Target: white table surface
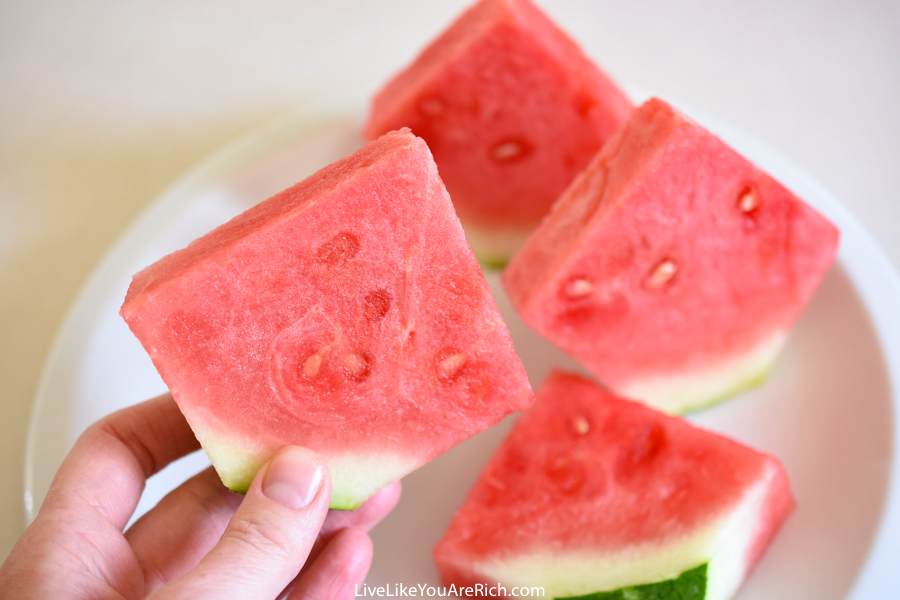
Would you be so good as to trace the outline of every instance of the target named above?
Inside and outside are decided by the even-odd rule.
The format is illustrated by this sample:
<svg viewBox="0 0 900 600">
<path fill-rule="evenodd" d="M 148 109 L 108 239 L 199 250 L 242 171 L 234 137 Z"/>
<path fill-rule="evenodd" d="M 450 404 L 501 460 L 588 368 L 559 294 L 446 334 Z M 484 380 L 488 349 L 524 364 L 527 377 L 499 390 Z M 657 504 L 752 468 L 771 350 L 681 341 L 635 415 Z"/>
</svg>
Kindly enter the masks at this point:
<svg viewBox="0 0 900 600">
<path fill-rule="evenodd" d="M 228 140 L 285 109 L 335 98 L 360 104 L 468 4 L 460 0 L 353 1 L 213 0 L 134 2 L 115 0 L 6 0 L 0 3 L 0 333 L 0 450 L 0 559 L 4 559 L 24 527 L 22 468 L 25 434 L 32 400 L 45 356 L 72 300 L 98 260 L 131 220 L 183 171 Z M 716 116 L 758 137 L 821 181 L 863 222 L 894 263 L 900 262 L 900 2 L 884 0 L 745 0 L 737 2 L 702 0 L 661 1 L 544 0 L 540 3 L 615 79 Z"/>
</svg>

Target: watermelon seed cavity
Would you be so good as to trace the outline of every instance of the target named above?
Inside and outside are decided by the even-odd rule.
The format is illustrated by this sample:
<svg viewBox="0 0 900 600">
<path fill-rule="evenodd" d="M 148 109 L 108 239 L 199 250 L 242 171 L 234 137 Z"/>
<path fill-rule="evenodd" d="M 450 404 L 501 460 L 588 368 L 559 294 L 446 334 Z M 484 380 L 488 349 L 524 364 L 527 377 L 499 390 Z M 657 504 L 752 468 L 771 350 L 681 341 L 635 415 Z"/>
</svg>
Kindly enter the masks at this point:
<svg viewBox="0 0 900 600">
<path fill-rule="evenodd" d="M 319 248 L 317 252 L 317 257 L 322 261 L 331 266 L 339 266 L 354 258 L 360 249 L 360 242 L 355 234 L 348 232 L 340 232 Z"/>
<path fill-rule="evenodd" d="M 308 357 L 304 363 L 303 368 L 303 375 L 311 379 L 317 376 L 322 363 L 322 356 L 317 353 Z"/>
<path fill-rule="evenodd" d="M 506 485 L 500 480 L 493 477 L 486 477 L 486 483 L 496 490 L 501 491 L 506 491 Z"/>
<path fill-rule="evenodd" d="M 655 267 L 646 280 L 647 287 L 651 289 L 660 289 L 668 283 L 673 278 L 677 271 L 677 266 L 669 259 L 665 259 Z"/>
<path fill-rule="evenodd" d="M 525 149 L 522 144 L 516 141 L 509 140 L 498 144 L 492 149 L 492 157 L 499 162 L 508 162 L 522 157 L 525 153 Z"/>
<path fill-rule="evenodd" d="M 571 298 L 581 298 L 590 295 L 593 291 L 594 286 L 591 281 L 583 278 L 576 278 L 569 281 L 565 284 L 565 295 Z"/>
<path fill-rule="evenodd" d="M 583 416 L 576 416 L 572 421 L 572 425 L 575 432 L 577 434 L 580 436 L 586 435 L 590 429 L 590 425 L 587 419 Z"/>
<path fill-rule="evenodd" d="M 365 298 L 365 305 L 364 310 L 367 321 L 374 322 L 381 320 L 387 313 L 390 308 L 391 302 L 391 295 L 389 291 L 383 288 L 379 288 L 370 292 Z"/>
<path fill-rule="evenodd" d="M 440 100 L 433 98 L 426 98 L 420 102 L 419 107 L 420 111 L 424 114 L 431 117 L 442 115 L 445 111 L 445 106 Z"/>
<path fill-rule="evenodd" d="M 758 208 L 760 204 L 760 201 L 758 196 L 754 190 L 748 187 L 741 194 L 738 201 L 738 205 L 741 211 L 749 214 Z"/>
<path fill-rule="evenodd" d="M 554 487 L 565 494 L 573 494 L 580 490 L 586 478 L 585 468 L 581 461 L 576 458 L 568 456 L 563 456 L 557 458 L 547 466 L 545 473 L 554 483 Z"/>
<path fill-rule="evenodd" d="M 343 358 L 343 366 L 354 379 L 362 379 L 368 374 L 368 360 L 363 356 L 358 354 L 350 353 Z"/>
<path fill-rule="evenodd" d="M 405 329 L 402 333 L 401 340 L 402 344 L 405 349 L 411 349 L 415 341 L 416 333 L 415 329 Z"/>
<path fill-rule="evenodd" d="M 440 366 L 441 374 L 446 378 L 451 378 L 466 364 L 466 355 L 462 353 L 455 353 L 440 361 Z"/>
</svg>

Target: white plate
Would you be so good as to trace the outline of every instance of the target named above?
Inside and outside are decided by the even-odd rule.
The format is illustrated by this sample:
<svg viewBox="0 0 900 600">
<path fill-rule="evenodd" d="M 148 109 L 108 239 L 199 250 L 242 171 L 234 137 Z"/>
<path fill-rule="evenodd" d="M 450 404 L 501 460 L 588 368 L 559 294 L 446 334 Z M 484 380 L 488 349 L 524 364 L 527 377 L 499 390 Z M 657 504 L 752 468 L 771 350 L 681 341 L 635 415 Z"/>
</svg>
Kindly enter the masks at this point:
<svg viewBox="0 0 900 600">
<path fill-rule="evenodd" d="M 900 579 L 893 570 L 900 562 L 900 465 L 894 440 L 900 428 L 900 280 L 864 229 L 827 191 L 800 170 L 746 134 L 696 113 L 700 121 L 829 217 L 843 232 L 838 258 L 792 336 L 768 382 L 763 387 L 693 417 L 695 421 L 779 456 L 789 472 L 799 506 L 738 596 L 739 600 L 793 598 L 900 598 Z M 359 122 L 345 118 L 323 118 L 319 112 L 303 111 L 273 122 L 211 157 L 172 187 L 127 231 L 96 270 L 72 308 L 47 361 L 34 404 L 25 462 L 25 504 L 29 521 L 33 518 L 63 457 L 86 426 L 107 413 L 163 392 L 165 388 L 143 350 L 117 314 L 132 274 L 264 198 L 292 184 L 358 147 Z M 470 440 L 405 478 L 402 504 L 372 533 L 377 550 L 368 584 L 438 585 L 430 552 L 486 460 L 510 427 L 509 421 Z M 574 364 L 520 323 L 492 275 L 488 277 L 534 386 L 554 366 L 574 368 Z M 169 490 L 208 463 L 200 452 L 169 467 L 149 481 L 137 513 L 142 514 Z"/>
</svg>

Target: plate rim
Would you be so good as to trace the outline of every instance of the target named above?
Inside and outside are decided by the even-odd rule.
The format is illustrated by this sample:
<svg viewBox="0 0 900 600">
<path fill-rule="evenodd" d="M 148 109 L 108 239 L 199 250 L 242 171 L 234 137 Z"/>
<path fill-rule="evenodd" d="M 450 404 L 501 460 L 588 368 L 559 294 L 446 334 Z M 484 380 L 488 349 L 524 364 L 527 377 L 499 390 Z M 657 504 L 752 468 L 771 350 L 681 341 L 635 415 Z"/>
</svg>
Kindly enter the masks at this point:
<svg viewBox="0 0 900 600">
<path fill-rule="evenodd" d="M 861 567 L 844 600 L 865 600 L 892 592 L 894 597 L 900 597 L 900 579 L 896 578 L 896 566 L 900 561 L 900 326 L 900 317 L 894 316 L 886 298 L 900 299 L 900 274 L 874 238 L 851 211 L 820 182 L 794 162 L 758 138 L 714 116 L 695 110 L 684 110 L 687 114 L 721 137 L 790 190 L 797 184 L 814 191 L 815 201 L 803 198 L 830 219 L 840 224 L 840 244 L 836 262 L 840 262 L 865 308 L 880 347 L 891 392 L 891 409 L 892 417 L 890 463 L 882 511 L 873 538 Z"/>
<path fill-rule="evenodd" d="M 891 315 L 888 298 L 900 299 L 900 276 L 888 257 L 858 219 L 822 184 L 798 165 L 753 135 L 714 116 L 672 101 L 674 105 L 732 146 L 788 188 L 798 185 L 814 191 L 810 204 L 840 225 L 841 239 L 837 259 L 843 266 L 865 308 L 881 350 L 890 387 L 892 417 L 890 464 L 882 511 L 872 542 L 845 600 L 860 600 L 892 591 L 900 597 L 900 579 L 893 578 L 896 563 L 900 558 L 900 363 L 900 318 Z M 23 466 L 25 523 L 31 523 L 36 515 L 33 503 L 34 479 L 42 413 L 48 409 L 53 379 L 68 346 L 84 323 L 83 318 L 104 290 L 103 284 L 142 237 L 141 233 L 154 230 L 175 210 L 183 197 L 270 153 L 299 136 L 338 121 L 364 114 L 359 103 L 331 103 L 325 104 L 304 104 L 264 121 L 211 153 L 184 172 L 144 207 L 106 250 L 80 288 L 55 335 L 42 367 L 29 415 Z M 637 100 L 650 95 L 631 90 Z"/>
</svg>

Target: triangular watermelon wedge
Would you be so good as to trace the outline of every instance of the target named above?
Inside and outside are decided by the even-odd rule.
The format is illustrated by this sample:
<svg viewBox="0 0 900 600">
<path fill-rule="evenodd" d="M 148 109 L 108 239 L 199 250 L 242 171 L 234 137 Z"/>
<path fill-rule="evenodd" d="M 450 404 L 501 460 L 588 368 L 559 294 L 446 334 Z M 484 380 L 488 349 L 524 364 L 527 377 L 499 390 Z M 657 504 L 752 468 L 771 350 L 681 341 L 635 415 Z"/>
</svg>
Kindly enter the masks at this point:
<svg viewBox="0 0 900 600">
<path fill-rule="evenodd" d="M 575 42 L 529 0 L 481 0 L 467 10 L 417 57 L 415 61 L 389 81 L 375 96 L 365 133 L 370 139 L 399 127 L 408 127 L 428 142 L 474 251 L 486 263 L 504 263 L 551 207 L 552 203 L 635 108 L 616 84 L 582 52 Z"/>
<path fill-rule="evenodd" d="M 503 282 L 513 304 L 524 321 L 584 365 L 616 393 L 676 414 L 714 403 L 761 382 L 835 256 L 839 232 L 826 218 L 706 130 L 661 100 L 653 98 L 641 106 L 564 193 L 503 274 Z"/>
<path fill-rule="evenodd" d="M 534 396 L 476 259 L 470 250 L 426 144 L 407 130 L 388 134 L 259 205 L 135 275 L 120 312 L 153 361 L 225 484 L 235 491 L 245 490 L 261 464 L 281 446 L 297 443 L 321 453 L 332 473 L 332 508 L 353 509 L 373 493 L 513 411 L 529 406 Z"/>
<path fill-rule="evenodd" d="M 794 507 L 786 473 L 777 459 L 638 403 L 617 398 L 586 379 L 558 371 L 551 374 L 538 391 L 535 405 L 521 416 L 514 429 L 490 461 L 433 552 L 445 586 L 482 589 L 485 595 L 504 595 L 495 586 L 500 585 L 512 596 L 523 586 L 527 595 L 561 598 L 586 596 L 596 600 L 676 598 L 680 600 L 725 600 L 732 597 Z"/>
</svg>

